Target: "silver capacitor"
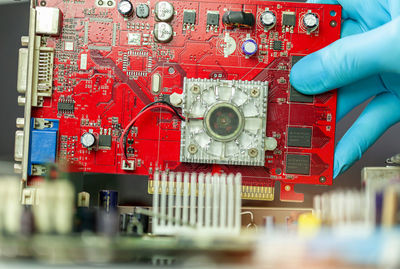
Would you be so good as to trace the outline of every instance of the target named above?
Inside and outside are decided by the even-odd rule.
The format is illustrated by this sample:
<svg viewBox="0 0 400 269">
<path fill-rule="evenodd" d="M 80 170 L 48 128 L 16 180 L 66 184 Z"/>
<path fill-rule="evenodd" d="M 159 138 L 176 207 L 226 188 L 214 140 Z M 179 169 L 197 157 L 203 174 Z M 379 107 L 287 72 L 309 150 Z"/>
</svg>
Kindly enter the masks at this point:
<svg viewBox="0 0 400 269">
<path fill-rule="evenodd" d="M 174 14 L 174 8 L 172 4 L 166 1 L 161 1 L 157 3 L 154 10 L 156 17 L 157 20 L 160 21 L 165 22 L 169 21 L 173 18 Z"/>
<path fill-rule="evenodd" d="M 83 134 L 82 134 L 81 138 L 81 142 L 82 146 L 86 148 L 90 148 L 94 146 L 96 141 L 96 140 L 95 136 L 91 133 L 87 132 Z"/>
<path fill-rule="evenodd" d="M 269 28 L 273 27 L 276 23 L 276 15 L 271 11 L 268 10 L 261 14 L 260 21 L 263 26 Z"/>
<path fill-rule="evenodd" d="M 153 33 L 156 41 L 162 43 L 166 43 L 171 41 L 173 36 L 173 29 L 171 25 L 167 23 L 163 22 L 160 22 L 155 24 Z"/>
<path fill-rule="evenodd" d="M 310 12 L 306 14 L 305 14 L 303 18 L 303 26 L 308 30 L 313 30 L 317 28 L 319 24 L 319 19 L 316 14 Z"/>
</svg>

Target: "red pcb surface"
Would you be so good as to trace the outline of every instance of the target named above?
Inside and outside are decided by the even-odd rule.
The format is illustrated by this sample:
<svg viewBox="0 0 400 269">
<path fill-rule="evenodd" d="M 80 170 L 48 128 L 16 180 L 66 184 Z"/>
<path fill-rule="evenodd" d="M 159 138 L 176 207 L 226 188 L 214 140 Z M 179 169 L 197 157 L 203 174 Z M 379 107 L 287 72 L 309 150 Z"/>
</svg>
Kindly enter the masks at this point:
<svg viewBox="0 0 400 269">
<path fill-rule="evenodd" d="M 71 172 L 116 173 L 138 175 L 152 175 L 155 170 L 242 173 L 244 186 L 274 187 L 276 181 L 281 181 L 281 200 L 302 200 L 302 195 L 294 192 L 294 184 L 321 184 L 328 185 L 332 183 L 336 106 L 336 93 L 332 92 L 308 98 L 292 90 L 289 81 L 289 73 L 295 56 L 304 56 L 326 46 L 339 38 L 341 10 L 339 6 L 315 4 L 237 0 L 226 0 L 168 1 L 174 6 L 174 17 L 168 24 L 172 26 L 174 34 L 171 41 L 165 43 L 155 42 L 153 30 L 156 23 L 154 9 L 157 1 L 132 1 L 133 7 L 143 3 L 151 7 L 148 18 L 140 18 L 135 14 L 129 17 L 121 16 L 116 7 L 117 3 L 111 2 L 115 7 L 100 7 L 96 0 L 79 1 L 46 0 L 37 3 L 42 6 L 59 8 L 62 14 L 60 35 L 45 37 L 43 45 L 54 48 L 53 91 L 51 98 L 44 98 L 44 106 L 32 108 L 32 118 L 59 119 L 56 161 L 67 163 Z M 182 93 L 184 78 L 254 81 L 268 81 L 267 119 L 265 135 L 278 141 L 275 150 L 265 152 L 265 166 L 257 166 L 193 163 L 180 162 L 181 134 L 181 122 L 177 116 L 167 111 L 154 110 L 141 116 L 127 139 L 128 160 L 135 160 L 136 168 L 132 170 L 122 170 L 123 151 L 119 144 L 121 133 L 128 123 L 146 105 L 153 101 L 163 99 L 173 93 Z M 230 27 L 222 24 L 222 16 L 228 11 L 243 11 L 254 15 L 256 21 L 253 27 Z M 86 148 L 81 145 L 81 135 L 87 132 L 93 133 L 97 139 L 101 135 L 111 135 L 111 146 Z M 293 143 L 300 139 L 300 147 L 288 144 L 288 130 L 292 127 L 309 129 L 310 145 L 304 145 L 304 132 L 297 133 L 294 128 Z M 316 14 L 320 24 L 315 30 L 308 33 L 303 24 L 304 15 L 308 13 Z M 260 22 L 260 15 L 267 10 L 272 11 L 276 17 L 276 25 L 267 30 Z M 300 173 L 291 173 L 286 169 L 289 154 L 307 156 L 303 159 L 293 158 L 290 165 L 308 166 Z M 254 55 L 246 57 L 242 50 L 243 42 L 249 39 L 255 40 L 258 50 Z M 207 25 L 207 14 L 211 11 L 219 15 L 218 27 Z M 295 26 L 282 26 L 284 14 L 295 14 Z M 227 34 L 233 39 L 236 47 L 228 56 L 225 52 Z M 155 73 L 161 77 L 160 92 L 154 93 L 151 88 Z M 194 12 L 196 21 L 192 24 L 184 23 L 184 10 Z M 73 110 L 65 111 L 58 109 L 59 103 L 73 103 Z"/>
</svg>

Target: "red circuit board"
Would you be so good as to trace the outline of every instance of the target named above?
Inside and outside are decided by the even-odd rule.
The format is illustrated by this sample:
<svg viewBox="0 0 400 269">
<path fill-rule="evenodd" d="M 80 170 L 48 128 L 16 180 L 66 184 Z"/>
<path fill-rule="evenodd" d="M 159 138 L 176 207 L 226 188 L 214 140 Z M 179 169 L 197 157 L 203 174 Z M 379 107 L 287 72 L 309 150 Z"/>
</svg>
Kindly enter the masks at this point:
<svg viewBox="0 0 400 269">
<path fill-rule="evenodd" d="M 121 16 L 116 7 L 118 3 L 110 2 L 110 7 L 104 7 L 94 0 L 86 1 L 48 0 L 37 2 L 38 6 L 59 8 L 62 15 L 60 20 L 61 28 L 59 35 L 42 37 L 42 46 L 54 48 L 53 85 L 51 97 L 44 97 L 42 107 L 32 107 L 32 118 L 54 119 L 59 121 L 56 162 L 68 164 L 70 172 L 114 173 L 151 176 L 155 170 L 242 173 L 244 186 L 258 186 L 247 190 L 247 199 L 272 200 L 275 181 L 281 181 L 281 200 L 302 201 L 302 195 L 294 192 L 294 184 L 317 184 L 330 185 L 332 180 L 336 108 L 336 93 L 332 92 L 308 98 L 298 94 L 290 87 L 289 74 L 295 56 L 304 56 L 326 46 L 339 38 L 341 9 L 335 5 L 239 0 L 226 0 L 168 1 L 174 8 L 173 19 L 167 23 L 172 26 L 174 34 L 171 41 L 164 43 L 156 42 L 153 31 L 156 23 L 154 11 L 157 1 L 132 1 L 133 7 L 143 3 L 151 7 L 148 18 L 140 18 L 135 14 L 129 17 Z M 172 93 L 182 93 L 184 78 L 268 82 L 268 92 L 265 136 L 274 138 L 278 143 L 274 150 L 265 152 L 265 166 L 255 166 L 220 164 L 188 163 L 180 161 L 181 139 L 181 120 L 172 113 L 159 109 L 148 112 L 139 118 L 126 141 L 128 160 L 135 160 L 135 170 L 122 170 L 123 152 L 119 142 L 122 131 L 144 106 L 156 100 L 167 100 Z M 222 16 L 228 11 L 242 11 L 253 14 L 256 20 L 253 27 L 237 27 L 227 26 L 222 23 Z M 288 142 L 288 131 L 291 127 L 310 130 L 310 145 L 290 146 Z M 88 132 L 95 135 L 96 139 L 105 134 L 111 141 L 109 146 L 86 148 L 81 144 L 81 136 Z M 319 18 L 319 26 L 315 31 L 307 32 L 302 23 L 305 15 L 311 12 Z M 260 22 L 260 15 L 267 10 L 272 11 L 276 16 L 276 25 L 267 30 Z M 305 156 L 305 160 L 295 158 L 290 165 L 295 166 L 308 162 L 306 169 L 297 174 L 287 170 L 288 155 Z M 242 51 L 243 41 L 251 38 L 257 45 L 257 53 L 246 57 Z M 218 26 L 208 26 L 207 15 L 211 11 L 219 15 Z M 295 14 L 295 26 L 282 25 L 284 14 Z M 184 23 L 184 12 L 188 10 L 195 13 L 195 23 Z M 292 129 L 294 142 L 307 136 L 308 131 L 296 133 L 296 129 Z M 154 73 L 161 78 L 157 94 L 153 90 Z M 226 49 L 234 43 L 235 47 L 228 54 Z M 225 37 L 230 36 L 230 45 Z"/>
</svg>

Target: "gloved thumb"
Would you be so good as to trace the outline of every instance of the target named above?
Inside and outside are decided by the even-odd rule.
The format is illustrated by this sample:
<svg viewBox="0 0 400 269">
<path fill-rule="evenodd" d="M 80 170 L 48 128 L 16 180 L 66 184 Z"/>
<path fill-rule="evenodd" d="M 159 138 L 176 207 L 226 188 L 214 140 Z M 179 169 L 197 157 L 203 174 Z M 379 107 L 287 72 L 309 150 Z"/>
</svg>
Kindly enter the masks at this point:
<svg viewBox="0 0 400 269">
<path fill-rule="evenodd" d="M 400 73 L 400 50 L 396 48 L 400 42 L 400 17 L 392 21 L 373 30 L 360 34 L 345 37 L 318 51 L 303 58 L 293 66 L 290 76 L 290 81 L 293 87 L 304 94 L 318 94 L 332 89 L 341 87 L 369 76 L 386 72 Z"/>
</svg>

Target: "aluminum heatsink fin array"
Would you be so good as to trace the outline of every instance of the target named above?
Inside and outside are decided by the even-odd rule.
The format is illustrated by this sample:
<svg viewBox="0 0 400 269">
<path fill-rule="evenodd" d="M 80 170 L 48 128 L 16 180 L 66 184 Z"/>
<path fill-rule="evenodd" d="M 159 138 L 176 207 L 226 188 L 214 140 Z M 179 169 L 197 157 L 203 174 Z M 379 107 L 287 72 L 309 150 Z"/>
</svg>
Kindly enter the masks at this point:
<svg viewBox="0 0 400 269">
<path fill-rule="evenodd" d="M 241 210 L 241 174 L 215 174 L 193 173 L 155 172 L 153 181 L 154 190 L 153 199 L 153 220 L 152 225 L 153 233 L 159 235 L 171 235 L 195 232 L 204 232 L 216 234 L 237 234 L 240 232 L 241 222 L 240 214 Z"/>
</svg>

